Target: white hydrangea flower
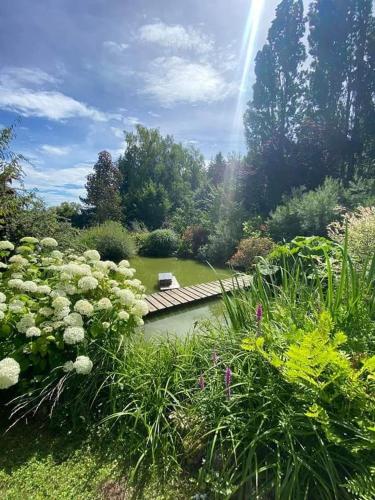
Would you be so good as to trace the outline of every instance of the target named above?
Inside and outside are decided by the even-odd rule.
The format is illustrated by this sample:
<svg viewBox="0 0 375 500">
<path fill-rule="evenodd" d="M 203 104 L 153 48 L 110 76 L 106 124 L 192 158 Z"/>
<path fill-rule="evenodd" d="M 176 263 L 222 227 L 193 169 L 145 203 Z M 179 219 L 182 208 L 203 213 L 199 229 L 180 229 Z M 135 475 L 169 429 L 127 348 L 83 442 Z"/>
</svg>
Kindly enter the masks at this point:
<svg viewBox="0 0 375 500">
<path fill-rule="evenodd" d="M 91 316 L 94 311 L 94 307 L 89 301 L 82 299 L 76 302 L 74 306 L 74 310 L 82 315 L 87 316 Z"/>
<path fill-rule="evenodd" d="M 72 284 L 68 284 L 65 286 L 65 290 L 68 295 L 73 295 L 77 293 L 78 292 L 77 288 L 73 285 Z"/>
<path fill-rule="evenodd" d="M 74 313 L 71 313 L 64 318 L 64 323 L 69 326 L 78 326 L 82 327 L 83 325 L 83 320 L 82 316 L 78 313 L 76 312 L 72 312 Z"/>
<path fill-rule="evenodd" d="M 63 296 L 60 296 L 60 295 L 53 299 L 52 305 L 54 309 L 62 309 L 62 308 L 70 306 L 71 303 L 69 299 Z"/>
<path fill-rule="evenodd" d="M 130 306 L 134 303 L 135 298 L 134 294 L 130 290 L 126 290 L 120 289 L 121 290 L 115 292 L 121 303 L 125 305 Z"/>
<path fill-rule="evenodd" d="M 43 247 L 53 248 L 58 246 L 58 243 L 54 238 L 48 237 L 44 238 L 40 241 L 40 243 Z"/>
<path fill-rule="evenodd" d="M 38 310 L 39 314 L 46 317 L 52 316 L 54 314 L 54 310 L 52 308 L 48 307 L 43 307 Z"/>
<path fill-rule="evenodd" d="M 18 362 L 12 358 L 8 358 L 1 359 L 0 364 L 0 389 L 6 389 L 18 383 L 20 371 L 20 366 Z"/>
<path fill-rule="evenodd" d="M 141 317 L 146 315 L 149 311 L 148 305 L 145 301 L 141 300 L 136 300 L 133 306 L 132 307 L 131 311 L 134 315 L 139 316 Z"/>
<path fill-rule="evenodd" d="M 78 282 L 78 286 L 81 290 L 86 291 L 92 290 L 96 288 L 97 288 L 99 283 L 97 279 L 91 276 L 83 276 Z"/>
<path fill-rule="evenodd" d="M 22 287 L 23 283 L 24 282 L 20 279 L 16 278 L 14 279 L 12 279 L 8 280 L 8 286 L 9 288 L 13 288 L 20 289 Z"/>
<path fill-rule="evenodd" d="M 110 326 L 111 326 L 109 322 L 104 322 L 102 323 L 103 329 L 104 329 L 106 330 L 110 328 Z"/>
<path fill-rule="evenodd" d="M 103 272 L 99 271 L 94 271 L 92 274 L 93 277 L 100 281 L 104 279 L 105 278 L 105 274 Z"/>
<path fill-rule="evenodd" d="M 117 272 L 126 278 L 131 278 L 133 277 L 133 273 L 130 269 L 125 267 L 122 267 L 118 269 Z"/>
<path fill-rule="evenodd" d="M 125 258 L 123 261 L 122 259 L 118 265 L 119 268 L 126 267 L 124 268 L 128 268 L 130 265 L 128 261 L 129 260 L 125 260 Z"/>
<path fill-rule="evenodd" d="M 28 264 L 28 260 L 20 255 L 13 255 L 9 260 L 9 262 L 16 265 L 17 266 L 24 266 Z"/>
<path fill-rule="evenodd" d="M 44 326 L 42 330 L 43 334 L 47 335 L 53 333 L 53 329 L 52 326 Z"/>
<path fill-rule="evenodd" d="M 70 277 L 77 276 L 87 276 L 91 275 L 91 269 L 89 265 L 85 264 L 78 264 L 74 262 L 69 262 L 69 263 L 62 266 L 61 267 L 62 272 L 66 274 L 66 275 Z"/>
<path fill-rule="evenodd" d="M 18 331 L 22 333 L 26 333 L 27 329 L 33 326 L 35 326 L 35 321 L 34 314 L 30 313 L 26 313 L 20 320 L 16 325 Z"/>
<path fill-rule="evenodd" d="M 62 369 L 66 373 L 70 372 L 74 370 L 74 365 L 73 361 L 69 361 L 65 362 Z"/>
<path fill-rule="evenodd" d="M 37 292 L 38 288 L 38 285 L 34 282 L 29 280 L 23 282 L 21 287 L 20 287 L 22 291 L 33 293 Z"/>
<path fill-rule="evenodd" d="M 37 288 L 37 293 L 49 295 L 51 291 L 51 288 L 47 285 L 39 285 Z"/>
<path fill-rule="evenodd" d="M 14 245 L 10 242 L 7 240 L 1 240 L 0 243 L 0 250 L 14 250 Z"/>
<path fill-rule="evenodd" d="M 62 289 L 55 289 L 57 290 L 53 290 L 50 294 L 51 298 L 54 298 L 52 299 L 59 297 L 66 297 L 66 292 Z"/>
<path fill-rule="evenodd" d="M 120 310 L 118 314 L 118 318 L 121 320 L 127 321 L 129 319 L 129 315 L 127 311 L 123 310 Z"/>
<path fill-rule="evenodd" d="M 2 292 L 0 292 L 0 303 L 6 302 L 6 295 Z"/>
<path fill-rule="evenodd" d="M 86 356 L 78 356 L 75 362 L 74 363 L 74 367 L 77 373 L 78 374 L 87 375 L 92 371 L 93 365 L 92 361 Z"/>
<path fill-rule="evenodd" d="M 24 303 L 22 301 L 18 300 L 13 300 L 9 305 L 9 311 L 13 312 L 14 313 L 21 313 L 24 307 Z"/>
<path fill-rule="evenodd" d="M 116 271 L 118 266 L 112 261 L 108 260 L 107 261 L 103 261 L 103 262 L 105 265 L 107 269 L 111 270 Z"/>
<path fill-rule="evenodd" d="M 50 255 L 53 259 L 62 259 L 63 257 L 63 253 L 61 251 L 57 250 L 53 250 Z"/>
<path fill-rule="evenodd" d="M 21 273 L 16 272 L 18 273 L 12 273 L 11 275 L 11 279 L 18 279 L 23 280 L 23 274 Z"/>
<path fill-rule="evenodd" d="M 39 243 L 39 240 L 37 238 L 33 237 L 24 237 L 22 238 L 21 238 L 20 242 L 23 243 L 35 244 Z"/>
<path fill-rule="evenodd" d="M 8 265 L 2 262 L 0 262 L 0 269 L 7 269 L 8 267 Z"/>
<path fill-rule="evenodd" d="M 99 252 L 98 252 L 95 250 L 88 250 L 83 253 L 84 257 L 85 257 L 90 260 L 95 261 L 100 261 L 100 257 L 101 259 Z"/>
<path fill-rule="evenodd" d="M 3 312 L 7 310 L 8 307 L 6 303 L 0 303 L 0 311 L 4 311 Z"/>
<path fill-rule="evenodd" d="M 55 319 L 57 320 L 61 320 L 68 316 L 70 312 L 70 307 L 68 306 L 57 309 L 55 309 L 54 316 Z"/>
<path fill-rule="evenodd" d="M 137 316 L 135 318 L 135 322 L 137 326 L 143 326 L 144 324 L 144 323 L 143 319 Z"/>
<path fill-rule="evenodd" d="M 84 337 L 84 330 L 82 327 L 76 326 L 70 326 L 65 329 L 65 330 L 63 334 L 63 339 L 66 344 L 73 345 L 82 341 L 83 341 Z"/>
<path fill-rule="evenodd" d="M 4 319 L 5 315 L 5 314 L 1 309 L 0 312 L 0 321 L 2 321 Z"/>
<path fill-rule="evenodd" d="M 99 271 L 103 272 L 107 272 L 108 271 L 108 267 L 106 263 L 107 262 L 99 261 L 95 261 L 94 264 L 94 268 Z"/>
<path fill-rule="evenodd" d="M 112 308 L 113 307 L 111 302 L 109 298 L 104 297 L 97 302 L 96 307 L 99 310 L 107 310 Z"/>
<path fill-rule="evenodd" d="M 41 330 L 37 327 L 34 326 L 29 328 L 26 331 L 26 337 L 39 337 L 41 334 Z"/>
</svg>

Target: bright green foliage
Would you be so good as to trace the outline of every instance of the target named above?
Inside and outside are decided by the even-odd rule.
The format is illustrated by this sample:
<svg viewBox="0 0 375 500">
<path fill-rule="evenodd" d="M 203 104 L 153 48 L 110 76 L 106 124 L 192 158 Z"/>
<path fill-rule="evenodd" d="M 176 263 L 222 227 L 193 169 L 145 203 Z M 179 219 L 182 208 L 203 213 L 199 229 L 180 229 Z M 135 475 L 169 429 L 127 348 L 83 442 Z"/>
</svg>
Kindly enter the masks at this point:
<svg viewBox="0 0 375 500">
<path fill-rule="evenodd" d="M 119 160 L 119 169 L 122 176 L 121 192 L 127 220 L 143 222 L 150 229 L 155 229 L 161 226 L 166 216 L 172 214 L 179 207 L 184 206 L 185 202 L 199 187 L 205 176 L 203 158 L 194 148 L 187 148 L 175 142 L 171 136 L 163 137 L 157 129 L 149 129 L 137 124 L 135 132 L 125 133 L 126 150 Z"/>
<path fill-rule="evenodd" d="M 135 244 L 133 239 L 129 233 L 120 223 L 112 221 L 108 221 L 103 224 L 91 227 L 80 232 L 78 237 L 73 244 L 80 249 L 96 249 L 100 254 L 104 260 L 112 260 L 116 262 L 133 256 L 135 252 Z"/>
<path fill-rule="evenodd" d="M 141 255 L 157 257 L 167 257 L 173 255 L 176 251 L 178 247 L 179 242 L 178 237 L 172 230 L 168 229 L 159 229 L 152 232 L 148 233 L 143 242 L 139 252 Z"/>
<path fill-rule="evenodd" d="M 326 235 L 326 229 L 328 224 L 337 218 L 339 214 L 340 196 L 341 187 L 339 182 L 328 178 L 322 186 L 313 191 L 303 192 L 303 190 L 297 190 L 290 198 L 285 200 L 283 204 L 278 206 L 271 215 L 268 224 L 271 237 L 276 241 L 280 241 L 284 239 L 287 241 L 298 235 L 311 235 L 322 236 Z"/>
<path fill-rule="evenodd" d="M 375 243 L 375 206 L 371 207 L 359 207 L 352 213 L 346 213 L 342 222 L 335 222 L 330 224 L 328 228 L 329 237 L 339 243 L 343 244 L 345 240 L 345 234 L 347 233 L 349 252 L 359 265 L 364 262 L 372 256 L 373 250 Z"/>
</svg>

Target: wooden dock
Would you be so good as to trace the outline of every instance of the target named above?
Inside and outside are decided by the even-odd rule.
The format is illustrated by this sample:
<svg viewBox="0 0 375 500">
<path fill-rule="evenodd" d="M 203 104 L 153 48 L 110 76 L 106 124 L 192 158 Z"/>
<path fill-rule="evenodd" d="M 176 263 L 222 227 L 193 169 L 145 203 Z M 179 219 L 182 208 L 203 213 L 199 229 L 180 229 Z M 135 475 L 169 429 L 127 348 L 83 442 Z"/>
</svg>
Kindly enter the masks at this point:
<svg viewBox="0 0 375 500">
<path fill-rule="evenodd" d="M 152 314 L 181 306 L 190 304 L 221 295 L 224 289 L 227 292 L 248 287 L 250 284 L 251 277 L 248 275 L 238 275 L 222 280 L 214 281 L 207 283 L 158 292 L 148 295 L 145 299 L 149 307 L 149 314 Z"/>
</svg>

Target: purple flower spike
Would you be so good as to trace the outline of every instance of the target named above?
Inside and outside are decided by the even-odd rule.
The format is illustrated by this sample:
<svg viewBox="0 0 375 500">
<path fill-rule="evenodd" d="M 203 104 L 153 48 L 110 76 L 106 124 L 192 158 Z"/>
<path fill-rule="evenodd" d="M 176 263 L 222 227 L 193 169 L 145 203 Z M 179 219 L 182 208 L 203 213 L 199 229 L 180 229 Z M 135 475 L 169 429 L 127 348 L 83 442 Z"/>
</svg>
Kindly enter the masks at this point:
<svg viewBox="0 0 375 500">
<path fill-rule="evenodd" d="M 219 359 L 217 354 L 215 350 L 212 353 L 212 357 L 211 357 L 213 365 L 216 366 L 218 362 L 218 358 Z"/>
<path fill-rule="evenodd" d="M 256 310 L 256 319 L 258 323 L 262 320 L 263 314 L 263 309 L 262 304 L 258 304 Z"/>
<path fill-rule="evenodd" d="M 228 366 L 225 371 L 225 384 L 226 388 L 227 398 L 230 399 L 231 395 L 231 388 L 232 372 L 230 368 Z"/>
<path fill-rule="evenodd" d="M 198 379 L 198 384 L 201 390 L 204 390 L 205 386 L 205 380 L 203 374 L 200 374 L 199 381 Z"/>
</svg>

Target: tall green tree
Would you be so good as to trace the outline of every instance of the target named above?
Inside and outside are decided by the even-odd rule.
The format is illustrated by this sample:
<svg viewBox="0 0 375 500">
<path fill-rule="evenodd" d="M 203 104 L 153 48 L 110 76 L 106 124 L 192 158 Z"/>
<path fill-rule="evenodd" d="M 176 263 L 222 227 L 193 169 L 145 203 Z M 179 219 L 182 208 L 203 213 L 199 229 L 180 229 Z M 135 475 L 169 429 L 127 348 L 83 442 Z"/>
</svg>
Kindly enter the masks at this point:
<svg viewBox="0 0 375 500">
<path fill-rule="evenodd" d="M 375 132 L 374 93 L 374 19 L 372 15 L 372 0 L 313 0 L 309 10 L 309 49 L 312 60 L 309 75 L 309 93 L 307 97 L 309 112 L 316 126 L 322 130 L 325 163 L 321 164 L 323 173 L 349 180 L 355 175 L 355 167 L 371 142 Z"/>
<path fill-rule="evenodd" d="M 87 194 L 85 198 L 80 198 L 82 202 L 86 205 L 86 210 L 90 213 L 92 222 L 101 223 L 107 220 L 122 221 L 122 214 L 120 190 L 120 183 L 121 177 L 118 167 L 113 162 L 110 153 L 106 151 L 101 151 L 98 156 L 98 160 L 93 168 L 94 172 L 88 175 L 86 186 Z"/>
<path fill-rule="evenodd" d="M 244 117 L 246 135 L 249 152 L 248 165 L 244 180 L 244 194 L 247 207 L 253 204 L 256 197 L 259 209 L 266 212 L 280 201 L 282 192 L 294 184 L 296 175 L 293 164 L 290 160 L 294 147 L 294 139 L 304 87 L 302 66 L 306 56 L 303 40 L 305 25 L 302 0 L 282 0 L 276 10 L 276 16 L 269 30 L 267 42 L 257 55 L 255 62 L 255 73 L 256 79 L 253 89 L 253 96 Z"/>
<path fill-rule="evenodd" d="M 186 202 L 201 185 L 206 176 L 204 169 L 204 161 L 202 155 L 196 150 L 192 148 L 187 148 L 178 143 L 170 136 L 163 137 L 157 129 L 151 129 L 138 125 L 134 132 L 130 132 L 125 135 L 126 147 L 124 154 L 119 158 L 119 168 L 122 176 L 121 193 L 124 206 L 129 220 L 142 222 L 151 229 L 161 226 L 166 219 L 178 208 L 185 206 Z"/>
<path fill-rule="evenodd" d="M 220 151 L 215 157 L 209 164 L 207 173 L 209 181 L 215 186 L 223 184 L 225 175 L 227 168 L 227 163 L 224 157 Z"/>
</svg>

